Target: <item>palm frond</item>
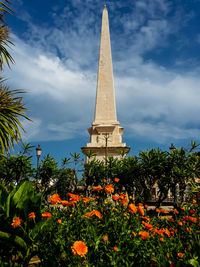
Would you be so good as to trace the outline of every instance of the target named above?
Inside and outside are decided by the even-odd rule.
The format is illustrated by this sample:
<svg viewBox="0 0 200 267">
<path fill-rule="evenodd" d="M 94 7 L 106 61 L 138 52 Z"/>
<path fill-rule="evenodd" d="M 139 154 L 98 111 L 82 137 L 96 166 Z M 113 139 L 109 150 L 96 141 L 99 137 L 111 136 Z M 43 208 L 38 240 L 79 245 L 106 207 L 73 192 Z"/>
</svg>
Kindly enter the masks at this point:
<svg viewBox="0 0 200 267">
<path fill-rule="evenodd" d="M 21 132 L 25 132 L 23 126 L 20 121 L 21 118 L 28 119 L 26 120 L 32 121 L 25 114 L 25 112 L 29 110 L 24 106 L 24 105 L 22 101 L 22 97 L 18 95 L 25 93 L 21 90 L 9 90 L 8 87 L 4 86 L 0 77 L 0 149 L 2 152 L 10 150 L 8 149 L 13 147 L 14 142 L 18 143 L 21 138 Z"/>
</svg>

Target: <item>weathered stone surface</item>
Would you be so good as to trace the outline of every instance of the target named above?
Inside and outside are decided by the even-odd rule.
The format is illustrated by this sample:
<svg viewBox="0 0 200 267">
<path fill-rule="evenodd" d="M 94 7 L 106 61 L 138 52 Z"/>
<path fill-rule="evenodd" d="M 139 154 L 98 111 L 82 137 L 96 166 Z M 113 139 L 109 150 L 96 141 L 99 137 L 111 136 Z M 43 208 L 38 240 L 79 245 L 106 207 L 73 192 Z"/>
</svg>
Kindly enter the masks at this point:
<svg viewBox="0 0 200 267">
<path fill-rule="evenodd" d="M 97 159 L 102 160 L 109 155 L 111 156 L 120 158 L 123 153 L 127 154 L 129 152 L 130 148 L 126 146 L 126 144 L 122 142 L 122 136 L 124 129 L 117 120 L 115 100 L 115 96 L 113 76 L 112 61 L 110 39 L 109 27 L 108 14 L 106 7 L 104 7 L 102 18 L 101 38 L 100 42 L 100 46 L 99 63 L 98 69 L 97 90 L 96 95 L 95 116 L 93 124 L 92 122 L 92 127 L 88 129 L 90 136 L 90 143 L 87 143 L 85 147 L 82 148 L 82 152 L 87 156 L 95 153 Z"/>
<path fill-rule="evenodd" d="M 106 7 L 104 7 L 102 18 L 101 38 L 100 42 L 99 63 L 98 70 L 97 89 L 96 98 L 95 119 L 94 124 L 104 123 L 109 122 L 107 123 L 112 123 L 117 122 L 116 109 L 115 103 L 114 88 L 112 61 L 111 51 L 110 38 L 109 28 L 108 13 Z"/>
</svg>

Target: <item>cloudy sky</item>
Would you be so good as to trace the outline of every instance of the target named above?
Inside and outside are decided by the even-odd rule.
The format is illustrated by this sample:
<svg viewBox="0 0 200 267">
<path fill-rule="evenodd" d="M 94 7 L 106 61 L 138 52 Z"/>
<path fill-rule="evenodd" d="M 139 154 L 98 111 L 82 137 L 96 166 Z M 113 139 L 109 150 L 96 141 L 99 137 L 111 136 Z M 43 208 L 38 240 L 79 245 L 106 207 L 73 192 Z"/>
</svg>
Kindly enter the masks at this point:
<svg viewBox="0 0 200 267">
<path fill-rule="evenodd" d="M 80 152 L 80 147 L 89 142 L 89 135 L 87 131 L 94 119 L 94 113 L 101 21 L 103 6 L 107 5 L 109 16 L 117 112 L 119 122 L 125 129 L 123 139 L 131 148 L 131 154 L 154 147 L 167 150 L 172 142 L 178 147 L 182 146 L 187 147 L 191 139 L 200 142 L 200 4 L 200 0 L 110 0 L 106 1 L 98 0 L 14 0 L 12 7 L 16 15 L 7 17 L 7 21 L 12 33 L 12 40 L 16 46 L 10 51 L 16 61 L 11 70 L 5 69 L 5 75 L 8 79 L 7 83 L 14 89 L 26 89 L 24 101 L 30 110 L 28 114 L 34 122 L 23 124 L 27 132 L 24 136 L 24 142 L 29 142 L 34 145 L 40 144 L 43 149 L 43 155 L 49 153 L 59 159 L 74 152 Z"/>
</svg>

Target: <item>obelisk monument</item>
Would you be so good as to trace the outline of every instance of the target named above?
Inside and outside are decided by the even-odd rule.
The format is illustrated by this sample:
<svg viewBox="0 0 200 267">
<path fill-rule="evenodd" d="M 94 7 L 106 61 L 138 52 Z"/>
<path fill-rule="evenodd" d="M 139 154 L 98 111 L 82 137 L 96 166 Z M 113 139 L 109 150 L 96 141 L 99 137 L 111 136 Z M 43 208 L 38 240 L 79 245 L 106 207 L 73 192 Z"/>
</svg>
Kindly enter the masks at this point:
<svg viewBox="0 0 200 267">
<path fill-rule="evenodd" d="M 125 143 L 122 143 L 122 136 L 124 129 L 117 120 L 115 100 L 114 82 L 113 77 L 112 61 L 109 26 L 107 7 L 105 5 L 102 16 L 101 38 L 100 41 L 99 63 L 98 68 L 97 87 L 96 94 L 95 117 L 91 128 L 87 129 L 90 135 L 90 143 L 86 143 L 86 147 L 82 147 L 82 151 L 86 156 L 87 160 L 90 156 L 95 155 L 96 159 L 102 160 L 107 158 L 109 156 L 117 157 L 119 158 L 129 152 L 130 148 L 131 147 L 127 147 Z"/>
</svg>

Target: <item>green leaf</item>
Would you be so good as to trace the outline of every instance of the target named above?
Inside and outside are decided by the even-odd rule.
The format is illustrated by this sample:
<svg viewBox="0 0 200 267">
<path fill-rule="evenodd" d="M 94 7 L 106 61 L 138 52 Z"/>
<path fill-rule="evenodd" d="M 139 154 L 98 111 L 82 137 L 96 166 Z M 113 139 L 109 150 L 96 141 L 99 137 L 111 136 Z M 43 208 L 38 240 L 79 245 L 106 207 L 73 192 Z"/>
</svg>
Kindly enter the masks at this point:
<svg viewBox="0 0 200 267">
<path fill-rule="evenodd" d="M 188 261 L 192 266 L 196 267 L 200 267 L 200 266 L 199 262 L 198 257 L 193 258 L 195 259 L 191 259 Z"/>
<path fill-rule="evenodd" d="M 6 203 L 6 217 L 9 217 L 10 215 L 10 210 L 11 206 L 10 208 L 11 204 L 11 199 L 15 193 L 16 192 L 16 188 L 14 188 L 8 196 Z"/>
<path fill-rule="evenodd" d="M 46 220 L 43 220 L 36 224 L 32 230 L 30 232 L 30 237 L 32 240 L 36 240 L 39 236 L 40 238 L 42 234 L 43 235 L 46 230 L 50 231 L 52 224 L 52 220 L 50 219 Z"/>
<path fill-rule="evenodd" d="M 10 242 L 12 244 L 11 242 L 13 242 L 13 245 L 17 247 L 19 249 L 23 251 L 26 251 L 27 250 L 27 246 L 24 240 L 20 237 L 16 235 L 12 235 L 12 234 L 0 231 L 0 243 L 8 243 Z"/>
</svg>

